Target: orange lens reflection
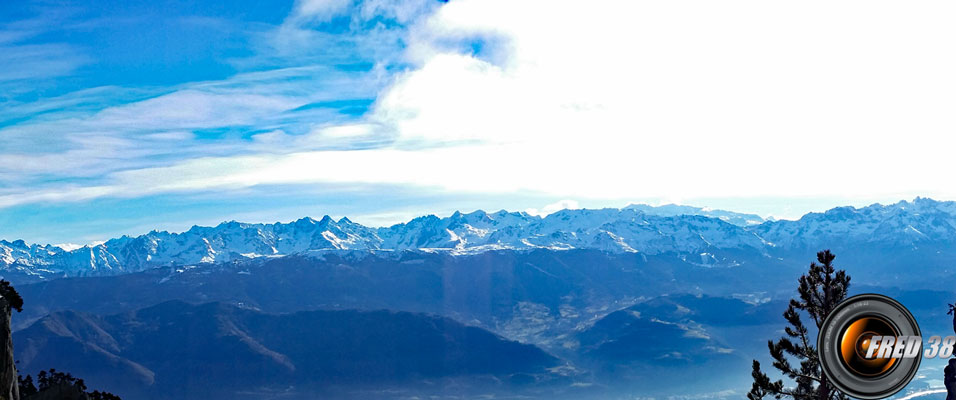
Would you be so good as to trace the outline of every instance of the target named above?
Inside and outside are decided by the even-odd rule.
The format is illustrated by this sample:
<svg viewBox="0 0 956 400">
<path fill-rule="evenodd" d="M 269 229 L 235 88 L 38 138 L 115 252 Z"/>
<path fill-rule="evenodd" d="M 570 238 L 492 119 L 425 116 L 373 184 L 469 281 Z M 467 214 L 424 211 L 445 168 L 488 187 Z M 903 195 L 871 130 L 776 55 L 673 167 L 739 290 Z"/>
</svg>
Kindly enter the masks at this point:
<svg viewBox="0 0 956 400">
<path fill-rule="evenodd" d="M 872 377 L 880 375 L 890 370 L 897 360 L 892 358 L 876 358 L 874 348 L 874 357 L 867 359 L 865 356 L 870 346 L 874 345 L 871 339 L 874 336 L 899 336 L 895 329 L 887 322 L 881 318 L 873 317 L 863 317 L 848 325 L 841 339 L 841 356 L 844 365 L 854 372 L 863 376 Z"/>
</svg>

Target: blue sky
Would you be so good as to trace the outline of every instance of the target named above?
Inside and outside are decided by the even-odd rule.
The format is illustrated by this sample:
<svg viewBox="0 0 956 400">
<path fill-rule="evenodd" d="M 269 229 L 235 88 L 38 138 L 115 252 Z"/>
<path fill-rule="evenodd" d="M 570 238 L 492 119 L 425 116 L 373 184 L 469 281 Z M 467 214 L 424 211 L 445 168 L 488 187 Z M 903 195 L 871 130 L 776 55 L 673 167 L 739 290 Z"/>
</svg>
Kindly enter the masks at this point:
<svg viewBox="0 0 956 400">
<path fill-rule="evenodd" d="M 332 0 L 203 2 L 175 1 L 32 1 L 0 2 L 0 238 L 45 243 L 82 243 L 157 229 L 175 230 L 232 219 L 254 222 L 288 221 L 307 215 L 345 216 L 370 225 L 390 224 L 423 214 L 479 209 L 542 210 L 552 204 L 618 208 L 632 202 L 693 204 L 787 218 L 839 205 L 864 205 L 922 196 L 953 200 L 956 190 L 946 183 L 951 161 L 956 60 L 950 51 L 956 34 L 944 16 L 952 14 L 953 4 L 932 2 L 902 9 L 891 3 L 811 1 L 796 8 L 783 3 L 740 1 L 676 4 L 470 0 L 436 1 Z"/>
</svg>

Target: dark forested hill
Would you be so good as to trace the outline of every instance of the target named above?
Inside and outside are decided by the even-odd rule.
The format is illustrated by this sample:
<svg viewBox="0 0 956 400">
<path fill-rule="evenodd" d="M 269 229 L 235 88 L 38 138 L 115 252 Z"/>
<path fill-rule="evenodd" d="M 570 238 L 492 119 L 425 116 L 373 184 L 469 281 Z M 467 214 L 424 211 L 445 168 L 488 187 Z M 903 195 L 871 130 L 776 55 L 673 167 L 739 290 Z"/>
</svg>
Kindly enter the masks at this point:
<svg viewBox="0 0 956 400">
<path fill-rule="evenodd" d="M 319 394 L 346 398 L 370 390 L 389 390 L 400 394 L 404 387 L 414 386 L 420 391 L 429 382 L 454 381 L 460 384 L 438 388 L 458 394 L 492 392 L 508 385 L 530 381 L 545 383 L 558 379 L 546 369 L 560 364 L 559 360 L 533 346 L 509 341 L 482 329 L 466 326 L 445 318 L 412 313 L 381 311 L 316 311 L 274 315 L 216 303 L 196 305 L 173 301 L 132 312 L 103 316 L 69 311 L 52 313 L 14 336 L 20 370 L 31 371 L 52 367 L 73 372 L 95 386 L 110 390 L 127 398 L 212 399 L 267 398 L 281 394 L 283 398 L 312 398 Z"/>
</svg>

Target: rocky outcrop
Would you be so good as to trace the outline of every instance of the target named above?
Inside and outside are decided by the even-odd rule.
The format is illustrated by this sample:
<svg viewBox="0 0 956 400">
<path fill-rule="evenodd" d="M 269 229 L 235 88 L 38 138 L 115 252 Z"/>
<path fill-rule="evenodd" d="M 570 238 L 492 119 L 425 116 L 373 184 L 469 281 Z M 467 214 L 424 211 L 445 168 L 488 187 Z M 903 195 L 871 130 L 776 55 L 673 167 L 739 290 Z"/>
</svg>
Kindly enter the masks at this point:
<svg viewBox="0 0 956 400">
<path fill-rule="evenodd" d="M 0 296 L 0 329 L 0 400 L 20 400 L 17 377 L 18 377 L 15 364 L 11 328 L 11 316 L 12 311 L 10 303 L 6 298 Z"/>
</svg>

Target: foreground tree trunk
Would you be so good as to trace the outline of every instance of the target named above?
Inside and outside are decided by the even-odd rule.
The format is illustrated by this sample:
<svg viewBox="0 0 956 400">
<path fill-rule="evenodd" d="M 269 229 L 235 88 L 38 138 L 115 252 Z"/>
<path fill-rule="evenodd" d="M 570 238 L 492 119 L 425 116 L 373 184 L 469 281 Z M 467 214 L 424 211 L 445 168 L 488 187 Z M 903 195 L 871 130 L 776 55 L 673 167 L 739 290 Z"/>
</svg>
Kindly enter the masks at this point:
<svg viewBox="0 0 956 400">
<path fill-rule="evenodd" d="M 946 400 L 956 400 L 956 359 L 950 359 L 948 366 L 944 370 L 944 383 L 947 389 L 947 395 Z"/>
<path fill-rule="evenodd" d="M 947 390 L 947 395 L 946 400 L 956 400 L 956 358 L 954 358 L 949 360 L 948 366 L 944 368 L 944 383 Z M 953 315 L 953 328 L 955 334 L 956 332 L 956 305 L 950 304 L 950 308 L 948 314 Z"/>
<path fill-rule="evenodd" d="M 9 302 L 4 297 L 0 296 L 0 400 L 20 400 L 18 384 L 18 376 L 15 365 L 13 348 L 11 326 L 12 309 Z"/>
</svg>

